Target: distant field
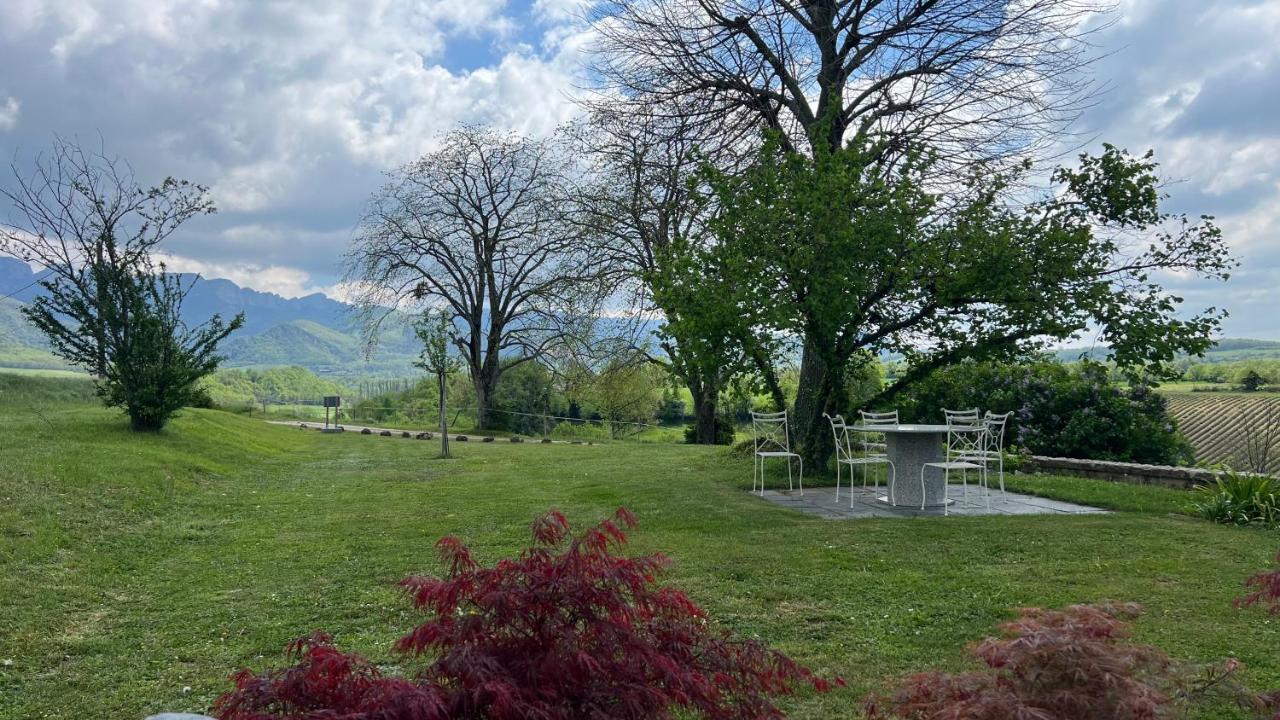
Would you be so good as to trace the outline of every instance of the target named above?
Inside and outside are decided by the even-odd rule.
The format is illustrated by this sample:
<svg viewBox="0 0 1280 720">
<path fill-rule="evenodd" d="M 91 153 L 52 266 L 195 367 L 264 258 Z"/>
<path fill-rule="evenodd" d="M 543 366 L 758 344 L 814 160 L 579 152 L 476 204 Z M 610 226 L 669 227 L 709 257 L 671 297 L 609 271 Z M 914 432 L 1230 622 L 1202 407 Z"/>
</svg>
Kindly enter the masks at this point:
<svg viewBox="0 0 1280 720">
<path fill-rule="evenodd" d="M 1269 414 L 1280 418 L 1280 394 L 1271 393 L 1207 392 L 1167 392 L 1170 411 L 1177 420 L 1180 430 L 1194 448 L 1198 462 L 1208 464 L 1220 463 L 1238 467 L 1242 465 L 1241 454 L 1245 437 L 1251 422 L 1260 422 Z M 1271 474 L 1280 473 L 1280 456 L 1272 459 L 1267 469 Z"/>
<path fill-rule="evenodd" d="M 0 367 L 0 373 L 23 376 L 38 377 L 84 378 L 88 378 L 88 374 L 78 371 L 68 370 L 26 368 L 18 368 Z"/>
</svg>

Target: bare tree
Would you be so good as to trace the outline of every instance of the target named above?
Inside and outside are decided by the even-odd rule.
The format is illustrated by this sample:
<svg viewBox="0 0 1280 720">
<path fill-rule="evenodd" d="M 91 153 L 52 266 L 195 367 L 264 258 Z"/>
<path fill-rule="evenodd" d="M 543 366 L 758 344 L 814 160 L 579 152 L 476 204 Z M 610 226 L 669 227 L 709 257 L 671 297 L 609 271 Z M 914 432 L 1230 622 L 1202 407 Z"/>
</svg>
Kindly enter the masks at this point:
<svg viewBox="0 0 1280 720">
<path fill-rule="evenodd" d="M 601 262 L 589 232 L 564 217 L 575 188 L 571 160 L 556 140 L 535 140 L 480 127 L 463 127 L 442 136 L 440 148 L 390 174 L 387 184 L 373 195 L 348 257 L 348 279 L 360 288 L 358 300 L 373 331 L 395 310 L 418 304 L 445 308 L 459 329 L 455 340 L 476 391 L 479 426 L 485 427 L 499 377 L 507 369 L 542 356 L 572 325 L 591 313 L 603 291 Z"/>
<path fill-rule="evenodd" d="M 618 335 L 629 339 L 630 353 L 638 353 L 677 376 L 690 391 L 693 402 L 695 437 L 701 444 L 715 441 L 715 422 L 719 392 L 741 365 L 740 351 L 731 345 L 732 358 L 703 358 L 694 354 L 690 338 L 681 337 L 669 320 L 676 308 L 663 306 L 653 289 L 668 275 L 677 247 L 684 245 L 700 246 L 711 240 L 702 225 L 708 208 L 699 202 L 689 186 L 690 178 L 707 154 L 699 150 L 703 142 L 715 149 L 714 138 L 699 137 L 685 113 L 664 117 L 646 110 L 596 108 L 589 121 L 574 128 L 576 141 L 590 160 L 590 180 L 578 198 L 580 209 L 573 217 L 598 229 L 604 241 L 615 301 L 626 310 Z M 658 324 L 656 353 L 650 341 Z"/>
<path fill-rule="evenodd" d="M 1235 454 L 1236 465 L 1251 473 L 1270 474 L 1274 468 L 1280 443 L 1280 402 L 1268 398 L 1263 401 L 1244 406 L 1237 414 L 1236 421 L 1239 439 Z"/>
<path fill-rule="evenodd" d="M 592 66 L 606 90 L 615 91 L 637 107 L 667 108 L 723 135 L 745 135 L 762 126 L 780 131 L 793 150 L 820 145 L 836 150 L 853 133 L 925 142 L 957 160 L 969 161 L 1020 154 L 1051 144 L 1089 100 L 1094 85 L 1082 71 L 1091 60 L 1089 19 L 1106 8 L 1092 0 L 606 0 L 594 9 L 595 28 L 601 39 Z"/>
<path fill-rule="evenodd" d="M 43 266 L 43 294 L 22 310 L 25 316 L 49 338 L 54 353 L 94 374 L 98 394 L 106 405 L 124 408 L 135 430 L 159 431 L 177 410 L 197 399 L 197 381 L 215 371 L 220 360 L 216 346 L 243 323 L 243 313 L 226 322 L 217 315 L 194 327 L 186 325 L 180 309 L 190 287 L 153 260 L 153 250 L 189 219 L 215 212 L 205 187 L 169 178 L 151 189 L 139 185 L 127 163 L 100 150 L 88 152 L 73 141 L 57 139 L 50 154 L 39 158 L 28 176 L 13 168 L 15 185 L 0 192 L 12 205 L 16 218 L 12 224 L 0 224 L 0 251 Z"/>
</svg>

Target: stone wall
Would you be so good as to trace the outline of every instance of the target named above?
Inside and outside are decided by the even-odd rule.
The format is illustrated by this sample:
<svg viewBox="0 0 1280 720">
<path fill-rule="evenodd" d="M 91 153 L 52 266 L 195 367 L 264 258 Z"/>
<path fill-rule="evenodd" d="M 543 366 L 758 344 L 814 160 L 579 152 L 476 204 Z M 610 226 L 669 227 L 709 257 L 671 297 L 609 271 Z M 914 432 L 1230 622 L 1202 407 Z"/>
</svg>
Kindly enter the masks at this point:
<svg viewBox="0 0 1280 720">
<path fill-rule="evenodd" d="M 1181 489 L 1192 489 L 1195 485 L 1212 482 L 1219 472 L 1201 468 L 1146 465 L 1133 463 L 1039 456 L 1032 456 L 1028 461 L 1024 461 L 1022 469 L 1028 472 L 1085 477 L 1125 483 L 1159 485 Z"/>
</svg>

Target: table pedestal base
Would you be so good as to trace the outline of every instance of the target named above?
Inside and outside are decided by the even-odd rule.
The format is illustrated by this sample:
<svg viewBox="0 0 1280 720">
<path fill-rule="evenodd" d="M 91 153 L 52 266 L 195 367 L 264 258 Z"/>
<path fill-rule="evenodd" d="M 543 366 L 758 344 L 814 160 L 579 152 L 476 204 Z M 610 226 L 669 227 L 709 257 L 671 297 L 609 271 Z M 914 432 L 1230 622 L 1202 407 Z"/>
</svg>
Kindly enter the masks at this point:
<svg viewBox="0 0 1280 720">
<path fill-rule="evenodd" d="M 900 502 L 895 505 L 891 504 L 889 496 L 885 495 L 877 497 L 877 501 L 887 505 L 890 505 L 896 507 L 904 507 L 903 503 Z M 956 504 L 956 500 L 948 498 L 944 503 L 949 506 Z M 934 507 L 942 507 L 942 504 L 926 504 L 925 508 Z M 919 503 L 914 506 L 919 509 Z"/>
</svg>

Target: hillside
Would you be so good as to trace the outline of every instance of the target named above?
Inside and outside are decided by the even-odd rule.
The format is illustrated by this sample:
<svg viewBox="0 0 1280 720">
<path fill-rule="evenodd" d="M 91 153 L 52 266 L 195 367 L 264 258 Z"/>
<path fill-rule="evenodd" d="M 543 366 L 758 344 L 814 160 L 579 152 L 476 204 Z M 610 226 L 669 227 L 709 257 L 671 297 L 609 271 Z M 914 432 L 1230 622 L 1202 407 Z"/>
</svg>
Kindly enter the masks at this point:
<svg viewBox="0 0 1280 720">
<path fill-rule="evenodd" d="M 216 313 L 227 319 L 243 311 L 246 324 L 223 345 L 228 367 L 300 366 L 317 373 L 347 378 L 359 376 L 400 377 L 414 372 L 411 363 L 417 354 L 417 343 L 410 329 L 398 323 L 385 330 L 371 358 L 365 358 L 363 339 L 352 307 L 319 294 L 294 299 L 241 287 L 226 279 L 199 279 L 194 276 L 182 276 L 191 289 L 182 307 L 185 321 L 199 324 Z M 38 296 L 42 289 L 32 284 L 37 276 L 26 263 L 7 257 L 0 257 L 0 299 L 0 314 L 0 367 L 35 369 L 67 369 L 69 365 L 51 354 L 44 337 L 21 316 L 20 307 Z"/>
</svg>

